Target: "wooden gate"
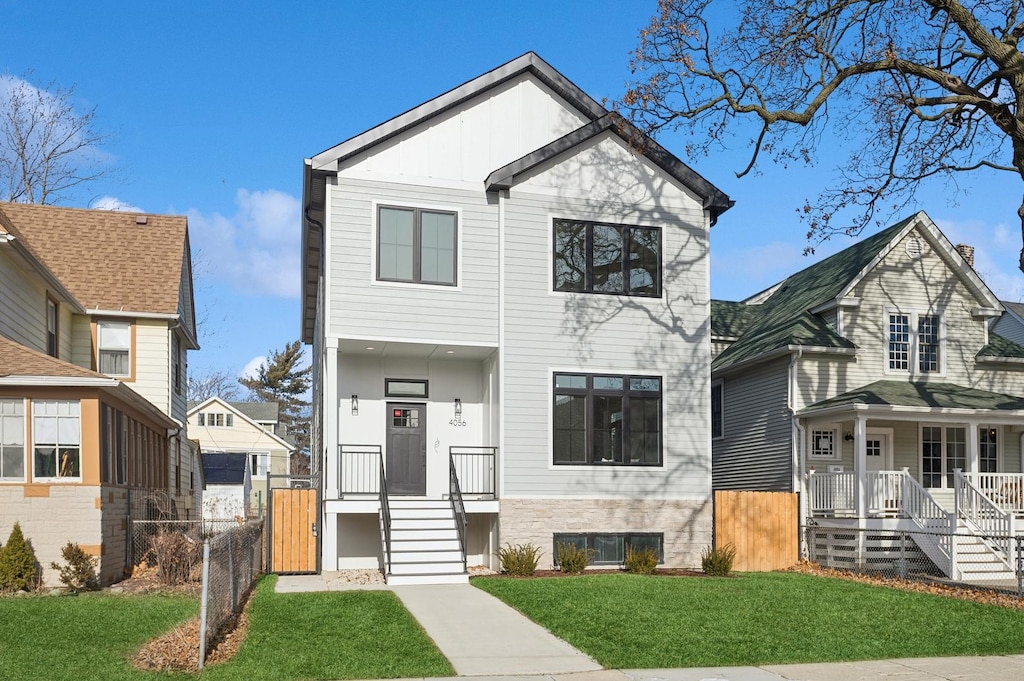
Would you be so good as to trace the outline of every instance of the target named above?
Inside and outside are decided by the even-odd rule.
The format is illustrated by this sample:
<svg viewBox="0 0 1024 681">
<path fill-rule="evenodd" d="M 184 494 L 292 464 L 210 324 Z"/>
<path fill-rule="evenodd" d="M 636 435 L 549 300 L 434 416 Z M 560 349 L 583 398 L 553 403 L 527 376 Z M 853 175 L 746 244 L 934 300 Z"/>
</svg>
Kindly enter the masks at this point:
<svg viewBox="0 0 1024 681">
<path fill-rule="evenodd" d="M 317 490 L 313 488 L 295 489 L 278 488 L 270 490 L 271 499 L 270 508 L 270 573 L 317 573 L 317 543 L 316 530 L 319 520 Z"/>
<path fill-rule="evenodd" d="M 718 548 L 730 543 L 737 549 L 733 568 L 738 571 L 771 571 L 790 567 L 798 561 L 798 503 L 796 494 L 784 492 L 716 491 L 714 495 L 715 511 L 715 544 Z"/>
</svg>

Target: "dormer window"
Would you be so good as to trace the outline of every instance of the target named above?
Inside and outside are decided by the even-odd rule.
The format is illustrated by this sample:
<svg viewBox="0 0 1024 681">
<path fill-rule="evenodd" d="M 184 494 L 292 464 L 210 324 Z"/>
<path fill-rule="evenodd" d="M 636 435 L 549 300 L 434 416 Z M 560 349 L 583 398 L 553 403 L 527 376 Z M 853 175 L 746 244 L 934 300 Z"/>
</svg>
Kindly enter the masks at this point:
<svg viewBox="0 0 1024 681">
<path fill-rule="evenodd" d="M 888 314 L 888 358 L 887 371 L 892 372 L 905 372 L 917 374 L 942 373 L 943 345 L 941 315 L 898 312 Z"/>
</svg>

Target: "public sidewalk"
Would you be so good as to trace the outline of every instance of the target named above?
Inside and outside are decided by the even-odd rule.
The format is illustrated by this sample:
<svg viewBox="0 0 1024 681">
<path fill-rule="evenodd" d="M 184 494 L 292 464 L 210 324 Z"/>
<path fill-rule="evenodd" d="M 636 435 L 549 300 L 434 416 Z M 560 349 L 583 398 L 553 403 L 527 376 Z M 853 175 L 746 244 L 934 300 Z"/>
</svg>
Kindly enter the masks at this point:
<svg viewBox="0 0 1024 681">
<path fill-rule="evenodd" d="M 1024 655 L 922 658 L 841 663 L 827 663 L 711 668 L 604 670 L 593 660 L 494 597 L 469 585 L 446 585 L 390 587 L 381 584 L 369 585 L 344 584 L 326 573 L 322 575 L 279 576 L 276 591 L 281 592 L 320 591 L 363 589 L 390 589 L 398 596 L 451 663 L 459 677 L 435 681 L 453 681 L 466 676 L 486 677 L 486 681 L 1024 681 Z"/>
</svg>

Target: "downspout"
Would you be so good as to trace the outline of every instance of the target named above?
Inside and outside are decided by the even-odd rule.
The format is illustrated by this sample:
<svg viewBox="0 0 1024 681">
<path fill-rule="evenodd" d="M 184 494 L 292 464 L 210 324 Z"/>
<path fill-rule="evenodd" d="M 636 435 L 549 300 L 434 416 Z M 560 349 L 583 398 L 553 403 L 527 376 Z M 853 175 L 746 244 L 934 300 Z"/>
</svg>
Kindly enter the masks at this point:
<svg viewBox="0 0 1024 681">
<path fill-rule="evenodd" d="M 798 495 L 798 523 L 802 523 L 804 519 L 808 517 L 807 508 L 807 495 L 803 485 L 807 475 L 806 466 L 806 455 L 804 446 L 805 438 L 805 429 L 795 412 L 796 400 L 798 363 L 802 355 L 802 347 L 798 346 L 792 354 L 788 370 L 788 383 L 787 406 L 791 421 L 792 455 L 792 467 L 794 478 L 792 488 Z M 807 555 L 801 535 L 799 540 L 801 557 Z"/>
</svg>

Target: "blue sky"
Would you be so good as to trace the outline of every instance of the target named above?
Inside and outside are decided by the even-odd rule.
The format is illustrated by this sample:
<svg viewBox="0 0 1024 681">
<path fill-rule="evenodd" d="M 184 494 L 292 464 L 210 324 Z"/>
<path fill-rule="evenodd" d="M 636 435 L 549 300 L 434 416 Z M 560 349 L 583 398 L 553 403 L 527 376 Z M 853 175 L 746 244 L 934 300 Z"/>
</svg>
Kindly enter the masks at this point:
<svg viewBox="0 0 1024 681">
<path fill-rule="evenodd" d="M 596 99 L 620 97 L 629 75 L 628 63 L 639 32 L 656 8 L 655 0 L 521 2 L 506 6 L 466 2 L 338 1 L 330 3 L 210 2 L 12 2 L 0 0 L 5 30 L 0 69 L 42 88 L 51 82 L 76 87 L 75 101 L 81 110 L 95 107 L 99 126 L 114 136 L 103 148 L 120 172 L 68 198 L 66 205 L 97 207 L 115 200 L 154 213 L 187 214 L 196 262 L 197 307 L 205 323 L 201 331 L 202 351 L 190 355 L 190 371 L 224 370 L 234 374 L 299 335 L 298 272 L 302 160 L 532 49 Z M 759 176 L 735 178 L 745 162 L 746 140 L 738 137 L 730 151 L 689 163 L 737 202 L 712 231 L 712 295 L 723 299 L 741 299 L 849 243 L 839 237 L 818 248 L 815 257 L 803 257 L 806 230 L 795 211 L 832 177 L 827 162 L 811 170 L 765 166 Z M 1024 188 L 1018 178 L 990 176 L 963 177 L 958 187 L 926 186 L 918 203 L 952 239 L 976 245 L 977 269 L 999 296 L 1016 301 L 1024 297 L 1024 277 L 1015 269 L 1020 237 L 1016 211 Z M 682 142 L 671 134 L 658 141 L 681 155 Z M 855 134 L 835 144 L 856 144 Z"/>
</svg>

